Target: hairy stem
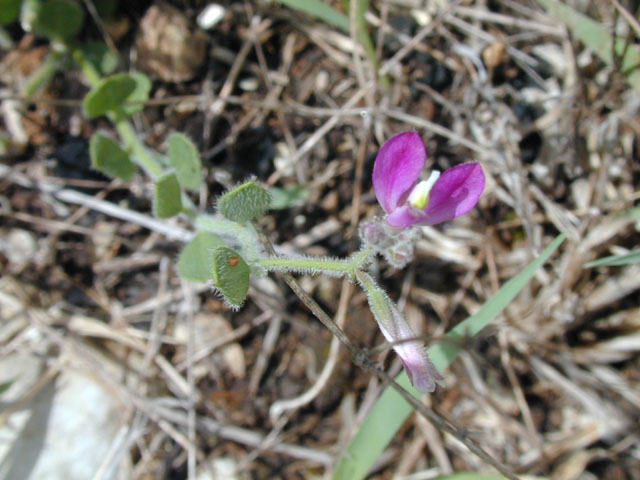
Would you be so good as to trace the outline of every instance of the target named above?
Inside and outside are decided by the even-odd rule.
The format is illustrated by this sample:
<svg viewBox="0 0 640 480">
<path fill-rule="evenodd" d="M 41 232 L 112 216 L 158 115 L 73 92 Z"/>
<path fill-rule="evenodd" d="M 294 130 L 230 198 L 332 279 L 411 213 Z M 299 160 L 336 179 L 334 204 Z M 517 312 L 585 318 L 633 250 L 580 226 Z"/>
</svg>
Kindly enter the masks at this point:
<svg viewBox="0 0 640 480">
<path fill-rule="evenodd" d="M 288 273 L 283 273 L 284 280 L 298 297 L 311 311 L 351 352 L 355 364 L 366 370 L 371 369 L 384 383 L 392 386 L 415 410 L 439 429 L 453 435 L 471 450 L 475 454 L 492 466 L 506 477 L 512 480 L 518 480 L 516 475 L 504 465 L 490 455 L 479 445 L 473 440 L 467 436 L 465 432 L 443 416 L 425 406 L 421 401 L 400 385 L 379 366 L 372 361 L 365 350 L 354 345 L 345 333 L 310 295 L 306 293 L 292 275 Z M 258 235 L 268 253 L 273 255 L 275 252 L 270 242 L 258 225 L 254 223 Z"/>
<path fill-rule="evenodd" d="M 195 219 L 194 225 L 197 230 L 203 230 L 231 240 L 239 244 L 242 248 L 245 259 L 249 264 L 259 259 L 262 247 L 258 240 L 256 232 L 251 227 L 251 225 L 244 226 L 232 221 L 222 218 L 217 218 L 204 214 L 200 214 Z"/>
<path fill-rule="evenodd" d="M 341 276 L 351 275 L 369 261 L 375 251 L 372 248 L 368 247 L 363 249 L 350 259 L 302 258 L 272 257 L 258 260 L 259 264 L 268 270 L 273 271 L 305 273 L 317 274 L 322 273 Z"/>
<path fill-rule="evenodd" d="M 35 94 L 39 90 L 46 85 L 53 76 L 66 55 L 67 51 L 65 47 L 59 47 L 57 48 L 52 48 L 52 49 L 43 62 L 29 78 L 21 93 L 23 97 L 29 97 Z"/>
</svg>

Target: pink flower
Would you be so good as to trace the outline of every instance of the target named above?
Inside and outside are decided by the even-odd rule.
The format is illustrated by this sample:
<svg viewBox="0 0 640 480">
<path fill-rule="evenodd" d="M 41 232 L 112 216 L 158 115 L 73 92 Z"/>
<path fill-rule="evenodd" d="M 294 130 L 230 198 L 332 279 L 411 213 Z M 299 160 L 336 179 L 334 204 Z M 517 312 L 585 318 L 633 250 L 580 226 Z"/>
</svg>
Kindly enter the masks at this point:
<svg viewBox="0 0 640 480">
<path fill-rule="evenodd" d="M 388 215 L 386 219 L 389 225 L 397 229 L 407 228 L 413 225 L 431 225 L 443 222 L 465 214 L 476 205 L 485 186 L 485 178 L 480 164 L 476 162 L 462 163 L 441 173 L 434 171 L 427 181 L 418 181 L 426 161 L 426 149 L 419 135 L 414 132 L 403 132 L 392 137 L 381 148 L 376 158 L 372 178 L 376 197 Z"/>
<path fill-rule="evenodd" d="M 434 392 L 437 383 L 443 383 L 444 379 L 430 360 L 423 342 L 416 335 L 406 319 L 393 303 L 389 300 L 389 311 L 391 315 L 388 319 L 378 319 L 378 323 L 381 330 L 388 342 L 392 343 L 394 349 L 400 358 L 407 374 L 413 386 L 422 393 Z"/>
<path fill-rule="evenodd" d="M 395 304 L 376 284 L 368 273 L 357 270 L 355 274 L 358 281 L 366 293 L 370 308 L 386 340 L 391 343 L 393 348 L 401 359 L 412 385 L 423 394 L 434 391 L 437 383 L 442 383 L 443 378 L 429 358 L 423 343 L 416 335 L 406 319 Z"/>
<path fill-rule="evenodd" d="M 413 247 L 410 227 L 414 225 L 431 225 L 443 222 L 465 214 L 476 205 L 484 189 L 485 179 L 481 166 L 476 162 L 465 163 L 452 167 L 441 174 L 435 170 L 426 181 L 418 181 L 426 161 L 426 149 L 420 137 L 416 132 L 404 132 L 394 136 L 381 147 L 376 159 L 373 172 L 374 191 L 379 202 L 387 213 L 386 225 L 379 220 L 373 219 L 363 224 L 360 231 L 363 241 L 385 256 L 391 264 L 400 268 L 412 259 Z M 367 292 L 370 306 L 382 332 L 401 359 L 412 384 L 421 392 L 432 392 L 443 379 L 428 356 L 427 351 L 395 304 L 378 288 L 368 274 L 361 272 L 357 276 L 360 283 Z"/>
</svg>

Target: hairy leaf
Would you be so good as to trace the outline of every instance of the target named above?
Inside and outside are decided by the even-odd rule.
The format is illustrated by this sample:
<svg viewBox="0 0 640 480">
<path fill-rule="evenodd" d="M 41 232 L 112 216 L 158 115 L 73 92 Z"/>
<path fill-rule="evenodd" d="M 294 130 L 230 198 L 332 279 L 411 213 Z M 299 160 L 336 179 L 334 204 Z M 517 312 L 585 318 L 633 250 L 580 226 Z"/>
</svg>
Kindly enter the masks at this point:
<svg viewBox="0 0 640 480">
<path fill-rule="evenodd" d="M 92 166 L 96 169 L 109 176 L 129 180 L 134 176 L 136 169 L 127 152 L 122 149 L 119 144 L 106 135 L 96 131 L 92 136 L 90 142 L 90 155 Z"/>
</svg>

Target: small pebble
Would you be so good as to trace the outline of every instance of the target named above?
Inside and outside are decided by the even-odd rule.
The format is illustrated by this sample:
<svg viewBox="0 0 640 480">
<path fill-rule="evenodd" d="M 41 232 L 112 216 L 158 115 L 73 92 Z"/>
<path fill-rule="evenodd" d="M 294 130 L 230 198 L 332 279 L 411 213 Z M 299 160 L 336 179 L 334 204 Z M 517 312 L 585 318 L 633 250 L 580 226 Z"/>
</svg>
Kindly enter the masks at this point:
<svg viewBox="0 0 640 480">
<path fill-rule="evenodd" d="M 258 89 L 259 85 L 257 78 L 253 77 L 252 77 L 241 80 L 238 85 L 243 91 L 252 92 L 256 91 Z"/>
<path fill-rule="evenodd" d="M 210 30 L 224 18 L 226 11 L 224 7 L 220 5 L 215 3 L 211 3 L 206 6 L 201 12 L 198 16 L 196 21 L 199 27 L 205 30 Z"/>
</svg>

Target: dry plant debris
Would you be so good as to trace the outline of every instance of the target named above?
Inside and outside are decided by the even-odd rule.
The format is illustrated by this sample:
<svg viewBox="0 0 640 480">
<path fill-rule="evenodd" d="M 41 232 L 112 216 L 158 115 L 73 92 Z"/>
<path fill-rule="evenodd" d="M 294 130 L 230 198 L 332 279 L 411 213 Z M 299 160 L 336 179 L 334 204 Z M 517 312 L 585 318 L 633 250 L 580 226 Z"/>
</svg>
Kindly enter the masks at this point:
<svg viewBox="0 0 640 480">
<path fill-rule="evenodd" d="M 206 33 L 196 26 L 203 2 L 121 2 L 107 24 L 128 24 L 133 32 L 113 38 L 122 65 L 137 57 L 137 66 L 154 74 L 153 99 L 135 118 L 136 131 L 149 147 L 162 152 L 167 134 L 181 130 L 196 142 L 206 162 L 206 188 L 193 199 L 207 210 L 224 188 L 252 174 L 285 193 L 299 195 L 283 209 L 270 211 L 262 225 L 278 249 L 312 255 L 346 255 L 358 248 L 357 222 L 380 213 L 371 188 L 372 156 L 383 141 L 401 130 L 416 129 L 426 142 L 430 162 L 441 170 L 472 158 L 482 162 L 488 186 L 477 210 L 443 227 L 424 227 L 415 262 L 400 272 L 381 261 L 373 267 L 412 323 L 432 341 L 480 307 L 505 281 L 517 273 L 561 230 L 570 236 L 547 268 L 541 270 L 489 331 L 465 345 L 465 353 L 445 375 L 447 384 L 424 401 L 466 429 L 487 451 L 519 473 L 560 479 L 639 478 L 640 352 L 639 265 L 584 269 L 586 261 L 639 247 L 640 95 L 628 86 L 620 72 L 597 58 L 534 1 L 462 1 L 372 0 L 366 19 L 388 87 L 384 87 L 354 36 L 275 3 L 220 1 L 225 15 Z M 183 283 L 174 269 L 178 250 L 191 233 L 178 220 L 169 225 L 152 218 L 149 180 L 139 174 L 131 183 L 110 182 L 88 167 L 86 138 L 106 122 L 84 120 L 79 101 L 87 90 L 76 70 L 58 71 L 46 89 L 25 103 L 18 96 L 26 77 L 42 60 L 45 47 L 17 27 L 7 30 L 16 46 L 0 53 L 1 136 L 29 147 L 6 152 L 0 169 L 0 339 L 0 437 L 12 439 L 0 449 L 1 478 L 39 478 L 50 457 L 88 469 L 67 478 L 319 478 L 329 472 L 381 390 L 376 378 L 359 370 L 277 276 L 254 281 L 246 307 L 234 314 L 206 289 Z M 428 478 L 456 471 L 487 469 L 456 440 L 412 416 L 376 464 L 370 478 Z M 302 277 L 301 286 L 336 317 L 355 344 L 371 347 L 384 343 L 359 291 L 334 278 Z M 640 42 L 633 16 L 637 1 L 566 2 L 631 42 Z M 96 441 L 90 455 L 21 443 L 26 425 L 39 425 L 41 440 L 79 436 Z M 88 23 L 85 39 L 101 39 L 102 30 Z M 377 358 L 393 371 L 399 367 L 384 351 Z M 81 422 L 73 432 L 66 418 Z M 48 408 L 50 423 L 38 423 Z"/>
</svg>

